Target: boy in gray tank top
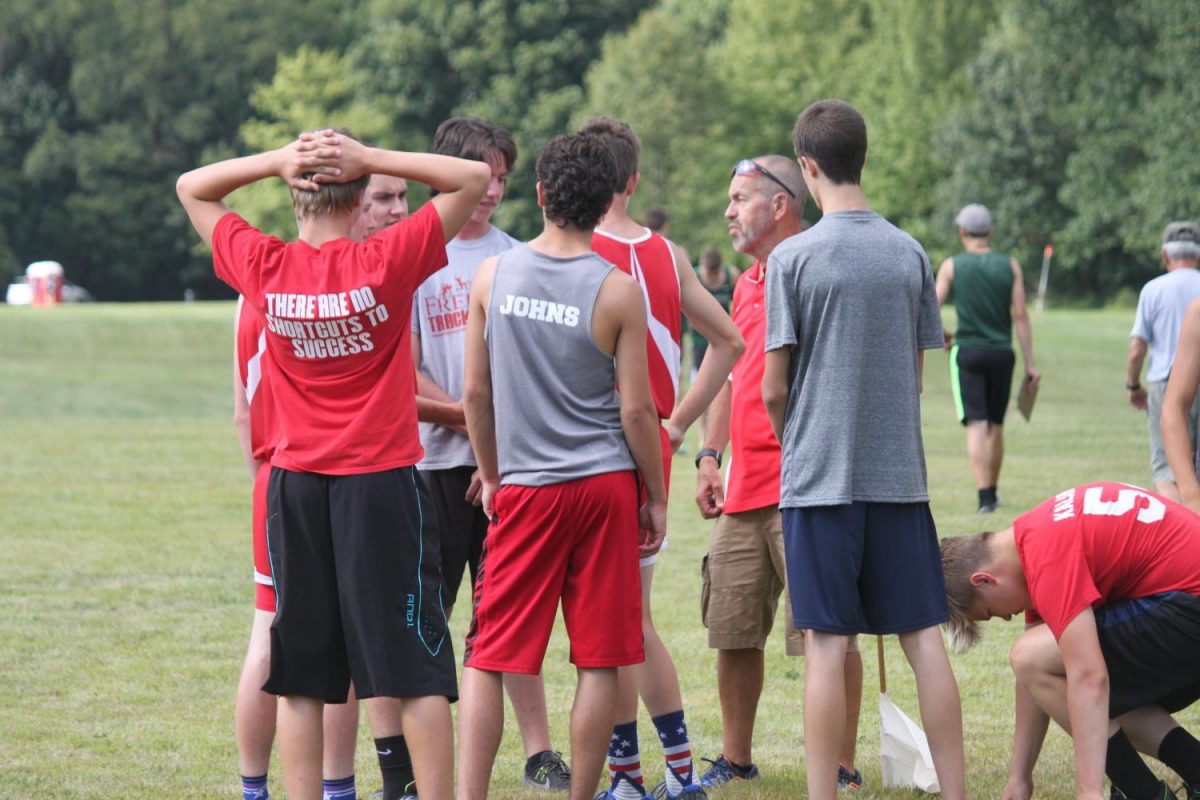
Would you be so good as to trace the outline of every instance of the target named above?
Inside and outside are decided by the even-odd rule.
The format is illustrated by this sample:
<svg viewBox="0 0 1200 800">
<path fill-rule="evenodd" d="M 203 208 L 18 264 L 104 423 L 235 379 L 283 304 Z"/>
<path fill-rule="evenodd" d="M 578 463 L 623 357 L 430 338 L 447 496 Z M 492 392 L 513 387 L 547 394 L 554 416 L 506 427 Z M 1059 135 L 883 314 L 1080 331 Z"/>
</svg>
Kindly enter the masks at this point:
<svg viewBox="0 0 1200 800">
<path fill-rule="evenodd" d="M 445 404 L 457 413 L 453 419 L 422 421 L 419 427 L 424 456 L 417 468 L 434 504 L 432 517 L 440 539 L 443 585 L 447 619 L 451 617 L 465 572 L 469 574 L 472 595 L 488 526 L 479 498 L 480 486 L 473 452 L 466 432 L 461 403 L 469 290 L 476 271 L 484 259 L 512 248 L 519 243 L 490 221 L 502 200 L 519 152 L 509 131 L 492 120 L 478 117 L 455 117 L 438 126 L 430 152 L 488 163 L 491 170 L 490 186 L 468 221 L 446 247 L 447 264 L 419 287 L 413 298 L 412 337 L 418 397 Z M 511 676 L 504 681 L 519 727 L 526 758 L 524 785 L 564 792 L 569 786 L 569 768 L 552 745 L 542 676 Z"/>
<path fill-rule="evenodd" d="M 485 798 L 500 737 L 503 714 L 502 673 L 538 674 L 560 599 L 579 680 L 571 718 L 572 799 L 590 800 L 603 767 L 617 698 L 616 668 L 643 661 L 640 597 L 627 589 L 638 584 L 638 556 L 655 552 L 665 536 L 666 495 L 655 409 L 650 391 L 645 344 L 647 325 L 641 292 L 634 281 L 591 252 L 591 233 L 612 198 L 614 164 L 606 143 L 594 135 L 578 134 L 552 139 L 536 163 L 538 199 L 544 214 L 544 232 L 526 245 L 482 263 L 473 282 L 469 304 L 464 382 L 464 411 L 482 482 L 482 504 L 492 523 L 487 536 L 467 642 L 459 714 L 459 797 Z M 640 498 L 636 470 L 640 470 L 649 498 Z"/>
</svg>

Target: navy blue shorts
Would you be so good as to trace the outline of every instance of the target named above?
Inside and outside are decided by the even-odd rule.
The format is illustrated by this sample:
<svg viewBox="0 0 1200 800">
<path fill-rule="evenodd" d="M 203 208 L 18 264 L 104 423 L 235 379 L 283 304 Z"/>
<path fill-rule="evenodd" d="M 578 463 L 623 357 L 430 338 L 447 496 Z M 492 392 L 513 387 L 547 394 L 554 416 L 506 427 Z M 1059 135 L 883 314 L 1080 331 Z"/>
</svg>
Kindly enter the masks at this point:
<svg viewBox="0 0 1200 800">
<path fill-rule="evenodd" d="M 1195 666 L 1200 660 L 1200 598 L 1183 592 L 1171 592 L 1107 604 L 1095 610 L 1098 638 L 1109 674 L 1110 691 L 1109 714 L 1114 718 L 1128 711 L 1147 705 L 1157 705 L 1172 713 L 1187 707 L 1200 698 L 1200 677 Z"/>
<path fill-rule="evenodd" d="M 938 538 L 928 503 L 886 503 L 856 502 L 845 505 L 782 509 L 789 590 L 796 627 L 843 635 L 908 633 L 944 623 L 949 620 Z"/>
</svg>

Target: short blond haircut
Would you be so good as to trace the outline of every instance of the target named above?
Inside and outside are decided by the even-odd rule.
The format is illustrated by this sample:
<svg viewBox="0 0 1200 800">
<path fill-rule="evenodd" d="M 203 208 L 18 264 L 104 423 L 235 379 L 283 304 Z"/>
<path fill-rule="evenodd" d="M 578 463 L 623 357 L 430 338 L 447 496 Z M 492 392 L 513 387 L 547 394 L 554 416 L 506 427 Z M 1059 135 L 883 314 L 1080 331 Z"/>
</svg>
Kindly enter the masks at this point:
<svg viewBox="0 0 1200 800">
<path fill-rule="evenodd" d="M 343 183 L 320 183 L 317 191 L 303 190 L 291 187 L 292 208 L 297 219 L 304 220 L 342 212 L 352 211 L 360 200 L 370 180 L 370 175 L 366 174 L 354 180 Z M 345 129 L 335 129 L 337 133 L 359 141 L 353 133 Z M 303 176 L 309 178 L 311 174 Z"/>
<path fill-rule="evenodd" d="M 983 633 L 979 621 L 970 617 L 970 610 L 978 598 L 978 591 L 971 581 L 972 575 L 992 562 L 990 543 L 993 533 L 986 532 L 978 534 L 945 538 L 940 544 L 945 587 L 951 617 L 946 626 L 954 652 L 963 653 L 982 639 Z"/>
</svg>

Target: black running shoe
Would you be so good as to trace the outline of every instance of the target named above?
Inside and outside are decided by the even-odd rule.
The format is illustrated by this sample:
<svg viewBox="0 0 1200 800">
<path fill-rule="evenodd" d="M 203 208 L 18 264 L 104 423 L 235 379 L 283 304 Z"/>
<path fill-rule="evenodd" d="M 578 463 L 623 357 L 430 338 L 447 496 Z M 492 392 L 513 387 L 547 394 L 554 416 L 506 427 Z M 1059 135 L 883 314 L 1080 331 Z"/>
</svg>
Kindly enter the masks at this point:
<svg viewBox="0 0 1200 800">
<path fill-rule="evenodd" d="M 524 785 L 550 791 L 569 791 L 571 774 L 568 766 L 559 752 L 547 750 L 536 754 L 527 759 L 524 774 Z"/>
</svg>

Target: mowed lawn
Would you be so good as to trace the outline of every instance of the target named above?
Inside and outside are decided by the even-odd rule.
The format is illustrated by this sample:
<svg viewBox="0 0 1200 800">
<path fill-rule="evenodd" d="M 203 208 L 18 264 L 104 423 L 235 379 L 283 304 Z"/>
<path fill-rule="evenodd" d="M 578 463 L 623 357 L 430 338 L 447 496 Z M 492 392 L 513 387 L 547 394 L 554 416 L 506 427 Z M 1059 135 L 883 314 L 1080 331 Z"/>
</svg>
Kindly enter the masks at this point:
<svg viewBox="0 0 1200 800">
<path fill-rule="evenodd" d="M 93 798 L 232 798 L 238 790 L 232 702 L 252 615 L 249 480 L 235 442 L 230 398 L 232 303 L 99 305 L 40 310 L 0 307 L 0 797 Z M 1065 487 L 1100 478 L 1148 484 L 1145 417 L 1126 405 L 1123 368 L 1131 311 L 1051 311 L 1034 320 L 1036 353 L 1045 380 L 1032 423 L 1010 416 L 1000 513 L 978 517 L 961 428 L 953 418 L 944 352 L 927 354 L 924 425 L 933 512 L 943 536 L 1008 524 L 1017 513 Z M 720 751 L 720 719 L 712 653 L 699 619 L 699 565 L 711 526 L 694 509 L 691 455 L 675 458 L 668 549 L 660 560 L 654 588 L 657 625 L 677 660 L 695 753 L 712 758 Z M 992 622 L 982 646 L 953 660 L 963 697 L 970 794 L 999 797 L 1006 776 L 1012 721 L 1012 681 L 1005 654 L 1021 623 Z M 778 635 L 769 646 L 767 683 L 759 715 L 755 754 L 764 779 L 720 791 L 727 798 L 789 798 L 803 796 L 802 662 L 785 658 Z M 866 681 L 858 759 L 867 781 L 861 797 L 906 797 L 915 793 L 880 788 L 874 642 L 864 638 Z M 555 746 L 567 751 L 567 720 L 574 680 L 561 631 L 552 640 L 545 671 Z M 1037 777 L 1039 798 L 1073 797 L 1069 739 L 1052 729 Z M 520 739 L 511 727 L 503 742 L 493 784 L 496 797 L 538 797 L 522 789 Z M 894 638 L 888 642 L 890 695 L 916 717 L 915 687 Z M 375 757 L 363 723 L 357 768 L 361 795 L 380 785 Z M 652 781 L 658 781 L 662 757 L 643 711 L 643 762 Z M 469 601 L 464 592 L 452 628 L 460 645 Z M 272 767 L 272 794 L 283 797 L 277 756 Z M 1195 709 L 1182 719 L 1198 722 Z"/>
</svg>

